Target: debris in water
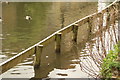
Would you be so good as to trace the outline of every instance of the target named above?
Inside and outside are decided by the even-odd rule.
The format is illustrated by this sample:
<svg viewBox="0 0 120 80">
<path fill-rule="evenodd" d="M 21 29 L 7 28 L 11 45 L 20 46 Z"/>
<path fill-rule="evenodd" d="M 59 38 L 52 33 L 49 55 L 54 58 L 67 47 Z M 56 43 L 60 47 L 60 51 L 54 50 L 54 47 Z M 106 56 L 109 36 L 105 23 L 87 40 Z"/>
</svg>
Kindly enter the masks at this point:
<svg viewBox="0 0 120 80">
<path fill-rule="evenodd" d="M 48 56 L 45 57 L 48 58 Z"/>
<path fill-rule="evenodd" d="M 32 20 L 32 17 L 28 15 L 24 18 L 27 20 Z"/>
<path fill-rule="evenodd" d="M 0 22 L 2 22 L 3 21 L 1 17 L 0 18 Z"/>
<path fill-rule="evenodd" d="M 51 63 L 46 64 L 49 66 L 50 64 Z"/>
</svg>

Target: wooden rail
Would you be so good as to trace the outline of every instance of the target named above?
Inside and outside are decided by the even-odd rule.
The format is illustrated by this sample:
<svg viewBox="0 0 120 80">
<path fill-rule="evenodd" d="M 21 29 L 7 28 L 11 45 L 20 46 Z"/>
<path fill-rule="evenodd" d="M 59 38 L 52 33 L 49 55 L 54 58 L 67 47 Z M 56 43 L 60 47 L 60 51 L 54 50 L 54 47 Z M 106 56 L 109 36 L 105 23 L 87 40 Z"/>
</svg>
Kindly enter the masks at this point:
<svg viewBox="0 0 120 80">
<path fill-rule="evenodd" d="M 104 9 L 102 11 L 98 12 L 95 13 L 85 17 L 65 27 L 55 32 L 46 38 L 34 45 L 23 51 L 9 59 L 2 63 L 0 65 L 2 68 L 2 72 L 0 73 L 3 73 L 10 69 L 11 68 L 15 66 L 19 63 L 21 62 L 28 57 L 34 54 L 36 55 L 36 61 L 35 59 L 36 63 L 35 61 L 35 67 L 39 67 L 40 63 L 40 57 L 42 52 L 42 48 L 48 44 L 52 41 L 55 41 L 56 43 L 55 48 L 57 53 L 60 53 L 61 35 L 64 35 L 70 32 L 71 31 L 73 31 L 74 35 L 73 36 L 73 41 L 76 42 L 77 42 L 77 39 L 78 27 L 86 23 L 89 23 L 90 25 L 90 21 L 93 19 L 96 19 L 100 17 L 102 15 L 103 17 L 103 14 L 110 10 L 112 9 L 110 8 L 117 8 L 117 0 L 115 1 Z M 37 53 L 38 51 L 39 53 L 39 54 Z"/>
</svg>

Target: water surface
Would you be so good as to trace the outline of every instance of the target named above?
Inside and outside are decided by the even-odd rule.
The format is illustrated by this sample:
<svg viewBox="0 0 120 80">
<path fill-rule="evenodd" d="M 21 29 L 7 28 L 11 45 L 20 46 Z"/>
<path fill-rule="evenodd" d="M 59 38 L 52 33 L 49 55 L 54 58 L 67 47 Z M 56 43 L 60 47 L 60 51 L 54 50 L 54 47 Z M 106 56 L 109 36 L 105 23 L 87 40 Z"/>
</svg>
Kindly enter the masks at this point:
<svg viewBox="0 0 120 80">
<path fill-rule="evenodd" d="M 2 53 L 1 57 L 2 61 L 6 60 L 11 57 L 15 55 L 38 42 L 54 32 L 59 29 L 66 26 L 71 23 L 88 15 L 97 11 L 97 3 L 93 2 L 94 3 L 88 2 L 90 3 L 86 2 L 76 2 L 51 2 L 12 2 L 8 4 L 4 3 L 2 3 L 2 14 L 3 19 L 2 28 Z M 78 67 L 73 66 L 76 65 L 77 63 L 71 60 L 76 60 L 77 56 L 73 54 L 73 52 L 75 53 L 71 46 L 72 45 L 70 40 L 65 49 L 67 51 L 62 53 L 64 57 L 58 58 L 61 56 L 57 57 L 53 50 L 54 46 L 53 43 L 49 43 L 52 44 L 52 48 L 51 46 L 47 48 L 46 46 L 46 48 L 42 58 L 42 66 L 43 66 L 40 70 L 35 72 L 35 75 L 32 65 L 33 61 L 33 57 L 28 59 L 23 62 L 25 63 L 21 63 L 15 67 L 4 74 L 3 77 L 27 77 L 29 78 L 34 76 L 35 77 L 39 77 L 44 78 L 49 76 L 50 77 L 56 77 L 52 75 L 54 74 L 54 72 L 60 69 L 60 70 L 64 69 L 69 72 L 68 68 L 69 69 L 70 69 L 72 64 L 72 69 L 78 69 Z M 82 26 L 80 30 L 81 34 L 80 36 L 81 40 L 80 41 L 88 35 L 86 35 L 84 34 L 88 31 L 83 29 L 86 27 Z M 57 77 L 63 76 L 63 77 L 67 76 L 68 78 L 68 75 L 58 73 Z M 32 17 L 32 20 L 26 20 L 25 17 L 28 16 L 28 15 Z M 62 42 L 64 42 L 70 39 L 71 39 L 70 34 L 65 36 L 67 36 L 67 37 L 65 41 Z M 49 56 L 49 59 L 46 59 L 46 56 Z M 76 77 L 78 76 L 74 76 L 72 77 Z M 74 65 L 73 64 L 72 62 L 74 62 Z M 22 76 L 25 75 L 27 76 Z"/>
</svg>

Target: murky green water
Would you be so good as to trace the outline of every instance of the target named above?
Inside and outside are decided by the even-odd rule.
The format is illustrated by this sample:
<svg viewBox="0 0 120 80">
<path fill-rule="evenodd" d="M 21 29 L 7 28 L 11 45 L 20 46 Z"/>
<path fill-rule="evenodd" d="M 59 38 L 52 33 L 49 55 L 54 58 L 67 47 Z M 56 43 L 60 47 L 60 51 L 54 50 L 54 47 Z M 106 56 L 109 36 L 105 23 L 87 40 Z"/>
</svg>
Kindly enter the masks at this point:
<svg viewBox="0 0 120 80">
<path fill-rule="evenodd" d="M 84 2 L 79 3 L 75 3 L 71 2 L 67 3 L 60 3 L 50 2 L 52 3 L 38 2 L 34 3 L 24 2 L 17 3 L 13 2 L 15 3 L 8 3 L 10 4 L 3 3 L 2 6 L 2 16 L 3 20 L 2 27 L 2 31 L 3 31 L 1 35 L 2 37 L 2 54 L 0 58 L 4 61 L 5 60 L 15 55 L 38 42 L 54 32 L 62 27 L 63 27 L 71 23 L 88 15 L 97 11 L 97 3 L 93 2 L 94 3 L 82 3 Z M 37 76 L 36 74 L 35 77 L 46 77 L 49 73 L 51 71 L 56 67 L 56 65 L 61 66 L 58 64 L 54 65 L 56 64 L 55 63 L 60 63 L 59 62 L 58 58 L 57 61 L 54 57 L 50 56 L 53 55 L 51 50 L 49 49 L 47 49 L 48 53 L 47 51 L 43 56 L 43 66 L 40 71 L 36 72 Z M 16 70 L 18 68 L 12 68 L 14 69 L 8 72 L 8 73 L 9 78 L 10 76 L 19 75 L 18 77 L 22 76 L 22 75 L 26 74 L 27 77 L 31 77 L 34 72 L 34 71 L 31 72 L 31 68 L 26 71 L 20 72 L 23 68 L 18 67 L 20 68 L 16 71 L 18 71 L 18 75 L 17 72 L 16 75 L 13 71 Z M 64 58 L 60 59 L 60 62 L 62 59 L 62 61 L 61 65 L 65 65 L 61 68 L 68 68 L 71 66 L 67 66 L 71 64 L 68 60 L 74 60 L 75 58 L 75 56 L 73 56 L 72 52 L 69 51 L 69 52 L 65 54 Z M 31 20 L 27 20 L 24 18 L 29 15 L 30 15 L 32 19 Z M 50 60 L 44 59 L 45 56 L 49 56 Z M 46 66 L 44 65 L 49 65 L 48 63 L 52 64 L 50 66 Z M 32 62 L 30 61 L 29 66 L 34 62 Z M 50 62 L 48 61 L 52 60 L 53 62 Z M 22 66 L 25 64 L 19 64 Z M 45 68 L 49 68 L 49 70 L 48 70 Z M 80 34 L 84 34 L 84 32 Z M 30 72 L 32 73 L 30 74 L 28 74 Z M 51 52 L 51 54 L 49 53 L 48 52 Z M 29 59 L 28 61 L 25 62 L 29 62 Z M 44 70 L 46 69 L 46 71 Z M 72 54 L 69 54 L 70 53 Z M 43 73 L 40 73 L 41 72 Z M 14 74 L 11 74 L 12 73 Z"/>
</svg>

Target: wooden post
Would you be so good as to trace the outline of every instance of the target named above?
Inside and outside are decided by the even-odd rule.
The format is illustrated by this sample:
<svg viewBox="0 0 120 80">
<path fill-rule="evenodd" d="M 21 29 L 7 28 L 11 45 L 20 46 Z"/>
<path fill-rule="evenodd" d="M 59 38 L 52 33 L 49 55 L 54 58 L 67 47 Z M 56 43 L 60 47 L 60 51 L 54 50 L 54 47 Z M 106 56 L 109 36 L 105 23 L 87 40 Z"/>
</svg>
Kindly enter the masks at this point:
<svg viewBox="0 0 120 80">
<path fill-rule="evenodd" d="M 34 67 L 37 68 L 35 67 L 40 67 L 41 60 L 41 56 L 43 47 L 43 45 L 39 45 L 34 48 L 36 48 L 35 57 L 35 63 Z"/>
<path fill-rule="evenodd" d="M 78 24 L 74 24 L 73 27 L 73 40 L 76 44 L 77 43 L 77 39 L 78 29 Z"/>
<path fill-rule="evenodd" d="M 104 16 L 102 12 L 99 17 L 99 29 L 101 30 L 103 27 L 103 20 Z"/>
<path fill-rule="evenodd" d="M 110 24 L 110 14 L 109 9 L 107 9 L 106 14 L 106 26 L 105 24 L 106 29 L 109 28 Z"/>
<path fill-rule="evenodd" d="M 60 53 L 61 51 L 61 39 L 62 35 L 61 37 L 62 34 L 61 33 L 57 33 L 55 39 L 56 43 L 55 48 L 56 46 L 56 53 Z"/>
<path fill-rule="evenodd" d="M 92 31 L 92 21 L 93 17 L 91 17 L 88 19 L 88 23 L 89 31 L 88 40 L 91 39 Z"/>
</svg>

